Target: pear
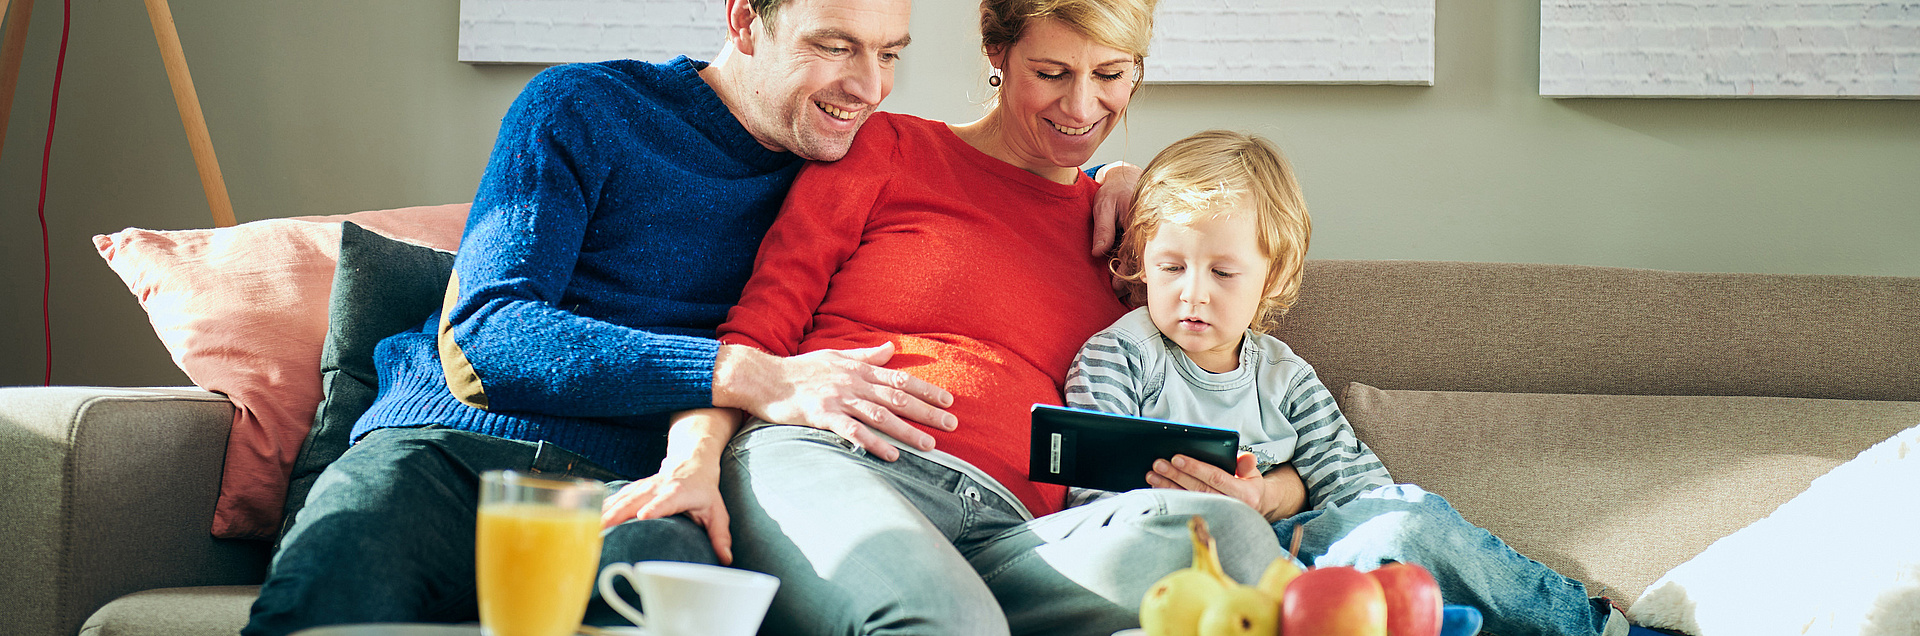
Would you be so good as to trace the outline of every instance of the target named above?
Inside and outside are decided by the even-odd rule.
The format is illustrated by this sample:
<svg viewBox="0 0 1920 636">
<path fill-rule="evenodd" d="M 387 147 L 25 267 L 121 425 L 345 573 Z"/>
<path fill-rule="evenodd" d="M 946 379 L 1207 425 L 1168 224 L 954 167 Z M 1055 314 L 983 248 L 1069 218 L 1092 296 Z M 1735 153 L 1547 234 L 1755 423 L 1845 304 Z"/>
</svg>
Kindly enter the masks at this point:
<svg viewBox="0 0 1920 636">
<path fill-rule="evenodd" d="M 1277 602 L 1283 598 L 1285 586 L 1305 571 L 1289 556 L 1281 556 L 1274 559 L 1265 570 L 1255 586 L 1260 591 L 1266 594 Z"/>
<path fill-rule="evenodd" d="M 1142 601 L 1140 613 L 1141 626 L 1148 636 L 1196 636 L 1201 615 L 1213 600 L 1222 597 L 1226 590 L 1239 585 L 1225 575 L 1217 554 L 1215 544 L 1202 517 L 1194 516 L 1188 522 L 1194 553 L 1193 565 L 1166 575 L 1149 588 Z"/>
<path fill-rule="evenodd" d="M 1198 636 L 1273 636 L 1279 632 L 1279 605 L 1276 599 L 1253 587 L 1241 585 L 1233 585 L 1225 589 L 1210 602 L 1198 620 Z"/>
<path fill-rule="evenodd" d="M 1157 581 L 1149 590 L 1143 600 L 1140 612 L 1141 626 L 1148 636 L 1197 636 L 1200 619 L 1210 601 L 1224 593 L 1224 586 L 1210 574 L 1195 568 L 1186 568 L 1174 572 Z"/>
</svg>

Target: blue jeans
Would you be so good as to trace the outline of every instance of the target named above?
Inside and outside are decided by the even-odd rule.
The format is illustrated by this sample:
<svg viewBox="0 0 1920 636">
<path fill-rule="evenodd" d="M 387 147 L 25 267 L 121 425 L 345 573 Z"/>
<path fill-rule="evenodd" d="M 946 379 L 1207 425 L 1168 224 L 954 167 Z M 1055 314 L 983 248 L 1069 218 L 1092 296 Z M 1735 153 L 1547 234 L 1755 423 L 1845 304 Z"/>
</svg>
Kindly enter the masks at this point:
<svg viewBox="0 0 1920 636">
<path fill-rule="evenodd" d="M 323 471 L 276 552 L 244 633 L 249 636 L 285 634 L 320 625 L 379 622 L 462 622 L 478 620 L 474 582 L 475 531 L 480 473 L 488 470 L 507 469 L 558 476 L 616 481 L 621 477 L 553 444 L 513 440 L 441 427 L 381 429 L 369 434 Z M 704 529 L 685 517 L 623 523 L 603 533 L 602 565 L 616 561 L 665 560 L 717 562 Z M 592 624 L 628 624 L 599 600 L 597 590 L 586 621 Z"/>
<path fill-rule="evenodd" d="M 1265 520 L 1241 502 L 1222 496 L 1172 491 L 1140 491 L 1025 522 L 1014 507 L 965 474 L 906 452 L 895 463 L 876 459 L 832 433 L 795 426 L 769 426 L 735 437 L 723 465 L 722 490 L 731 515 L 735 565 L 772 574 L 782 579 L 762 632 L 786 634 L 1084 634 L 1102 636 L 1138 625 L 1137 608 L 1147 588 L 1166 573 L 1192 565 L 1187 519 L 1196 513 L 1205 517 L 1233 576 L 1251 582 L 1281 550 Z"/>
<path fill-rule="evenodd" d="M 1427 568 L 1434 576 L 1447 603 L 1476 606 L 1483 614 L 1485 631 L 1505 636 L 1546 635 L 1596 635 L 1608 630 L 1612 610 L 1604 600 L 1588 598 L 1584 585 L 1516 552 L 1491 533 L 1468 522 L 1441 497 L 1405 484 L 1378 488 L 1340 506 L 1304 512 L 1271 524 L 1281 544 L 1290 545 L 1296 526 L 1304 528 L 1299 559 L 1309 566 L 1351 566 L 1368 571 L 1390 561 L 1413 563 Z M 1615 633 L 1624 633 L 1627 625 L 1622 617 L 1610 629 Z"/>
</svg>

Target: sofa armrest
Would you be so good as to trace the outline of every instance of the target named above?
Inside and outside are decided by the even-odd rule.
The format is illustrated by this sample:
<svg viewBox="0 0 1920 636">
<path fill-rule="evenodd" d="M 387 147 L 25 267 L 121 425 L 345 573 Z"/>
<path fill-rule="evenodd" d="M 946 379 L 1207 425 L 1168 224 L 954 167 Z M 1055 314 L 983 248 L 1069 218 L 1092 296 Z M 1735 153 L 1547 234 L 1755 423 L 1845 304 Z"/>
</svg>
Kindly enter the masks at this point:
<svg viewBox="0 0 1920 636">
<path fill-rule="evenodd" d="M 0 613 L 12 634 L 73 634 L 93 610 L 122 595 L 150 588 L 260 583 L 271 546 L 260 542 L 213 539 L 209 530 L 234 408 L 224 396 L 196 389 L 69 387 L 0 387 L 0 493 L 0 533 L 7 545 L 0 555 Z"/>
</svg>

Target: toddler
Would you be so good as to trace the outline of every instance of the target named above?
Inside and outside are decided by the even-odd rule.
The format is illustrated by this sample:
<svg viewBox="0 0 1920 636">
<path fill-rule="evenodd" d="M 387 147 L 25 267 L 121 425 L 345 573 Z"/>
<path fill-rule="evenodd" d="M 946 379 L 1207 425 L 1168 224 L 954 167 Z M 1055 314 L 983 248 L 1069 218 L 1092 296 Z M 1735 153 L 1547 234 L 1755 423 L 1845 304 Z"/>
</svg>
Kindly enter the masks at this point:
<svg viewBox="0 0 1920 636">
<path fill-rule="evenodd" d="M 1144 171 L 1114 267 L 1133 310 L 1084 344 L 1069 374 L 1064 398 L 1067 406 L 1236 429 L 1242 448 L 1233 474 L 1182 455 L 1155 463 L 1145 485 L 1224 494 L 1246 502 L 1272 522 L 1284 546 L 1301 530 L 1300 560 L 1311 566 L 1350 565 L 1366 571 L 1390 561 L 1417 563 L 1433 573 L 1447 602 L 1475 606 L 1485 615 L 1487 631 L 1502 634 L 1626 634 L 1628 621 L 1603 598 L 1588 598 L 1583 585 L 1513 551 L 1492 534 L 1467 522 L 1441 498 L 1411 485 L 1396 485 L 1374 453 L 1355 434 L 1311 366 L 1267 332 L 1298 297 L 1311 223 L 1290 166 L 1272 143 L 1260 137 L 1225 131 L 1206 131 L 1176 142 L 1156 156 Z M 1109 493 L 1074 490 L 1068 504 L 1084 503 Z"/>
</svg>

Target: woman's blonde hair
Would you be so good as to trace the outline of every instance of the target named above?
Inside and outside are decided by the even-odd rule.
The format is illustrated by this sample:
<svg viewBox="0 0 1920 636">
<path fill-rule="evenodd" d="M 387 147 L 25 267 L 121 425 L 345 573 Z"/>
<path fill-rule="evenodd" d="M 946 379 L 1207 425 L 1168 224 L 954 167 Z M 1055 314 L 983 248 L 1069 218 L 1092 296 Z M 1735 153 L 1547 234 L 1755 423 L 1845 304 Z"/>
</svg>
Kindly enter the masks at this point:
<svg viewBox="0 0 1920 636">
<path fill-rule="evenodd" d="M 1153 28 L 1153 14 L 1158 0 L 983 0 L 981 5 L 982 50 L 990 55 L 1003 51 L 1017 42 L 1033 22 L 1044 19 L 1055 19 L 1101 45 L 1132 54 L 1136 63 L 1136 81 L 1142 61 L 1147 55 Z"/>
<path fill-rule="evenodd" d="M 1136 190 L 1126 231 L 1112 268 L 1124 282 L 1126 299 L 1135 306 L 1146 304 L 1143 261 L 1145 248 L 1165 222 L 1185 225 L 1205 216 L 1227 214 L 1242 197 L 1255 209 L 1259 246 L 1269 265 L 1262 303 L 1251 328 L 1265 334 L 1297 300 L 1312 225 L 1291 165 L 1274 144 L 1260 136 L 1221 130 L 1209 130 L 1187 137 L 1162 150 L 1146 167 Z"/>
</svg>

